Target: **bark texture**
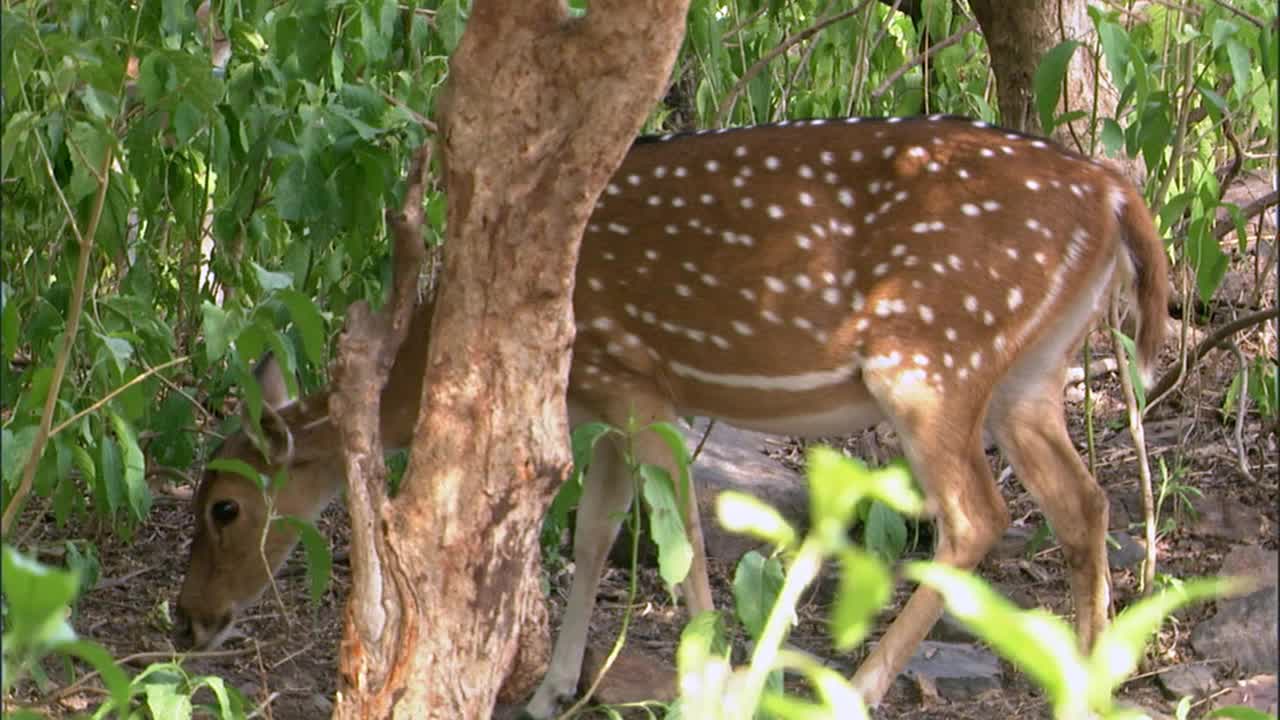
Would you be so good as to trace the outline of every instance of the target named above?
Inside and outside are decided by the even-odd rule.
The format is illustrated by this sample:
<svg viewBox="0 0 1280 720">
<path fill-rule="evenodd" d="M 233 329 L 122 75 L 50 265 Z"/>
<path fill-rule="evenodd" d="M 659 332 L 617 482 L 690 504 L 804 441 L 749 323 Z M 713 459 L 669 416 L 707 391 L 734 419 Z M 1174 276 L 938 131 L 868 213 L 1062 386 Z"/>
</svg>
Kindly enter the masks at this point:
<svg viewBox="0 0 1280 720">
<path fill-rule="evenodd" d="M 399 496 L 388 502 L 373 479 L 350 478 L 351 504 L 370 502 L 362 524 L 353 506 L 353 532 L 368 536 L 359 557 L 353 540 L 353 565 L 367 563 L 349 601 L 335 718 L 488 718 L 500 691 L 512 698 L 532 687 L 546 661 L 547 621 L 538 580 L 538 536 L 542 514 L 570 467 L 565 395 L 573 330 L 571 299 L 578 244 L 595 200 L 665 85 L 683 34 L 687 0 L 594 1 L 587 16 L 572 19 L 561 2 L 506 3 L 478 0 L 451 63 L 449 84 L 439 105 L 449 210 L 442 280 L 436 303 L 422 401 L 410 462 Z M 367 450 L 344 439 L 348 452 Z"/>
<path fill-rule="evenodd" d="M 1097 37 L 1084 0 L 1052 0 L 1045 2 L 1026 0 L 972 0 L 970 5 L 979 23 L 990 52 L 992 69 L 995 76 L 1002 126 L 1043 135 L 1034 101 L 1033 78 L 1040 61 L 1048 51 L 1065 40 L 1078 40 L 1082 45 L 1075 51 L 1067 73 L 1066 84 L 1058 112 L 1081 110 L 1087 114 L 1085 118 L 1054 130 L 1054 138 L 1066 146 L 1087 154 L 1091 150 L 1088 132 L 1089 118 L 1093 115 L 1096 89 L 1097 117 L 1113 116 L 1118 96 L 1096 58 Z"/>
</svg>

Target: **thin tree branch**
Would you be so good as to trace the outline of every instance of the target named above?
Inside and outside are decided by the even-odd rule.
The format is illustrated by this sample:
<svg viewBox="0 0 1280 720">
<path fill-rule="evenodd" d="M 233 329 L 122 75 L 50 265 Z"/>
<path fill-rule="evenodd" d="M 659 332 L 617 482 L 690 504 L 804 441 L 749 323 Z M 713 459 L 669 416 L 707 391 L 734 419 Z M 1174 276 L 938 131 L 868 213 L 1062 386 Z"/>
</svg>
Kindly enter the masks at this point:
<svg viewBox="0 0 1280 720">
<path fill-rule="evenodd" d="M 729 112 L 749 82 L 775 59 L 797 43 L 802 42 L 829 26 L 861 11 L 871 0 L 864 1 L 852 9 L 823 20 L 786 38 L 777 46 L 764 55 L 747 70 L 721 102 L 717 109 L 717 124 L 723 127 L 727 121 Z"/>
<path fill-rule="evenodd" d="M 891 88 L 894 83 L 913 68 L 925 62 L 939 51 L 957 43 L 966 35 L 978 29 L 978 23 L 976 19 L 968 23 L 955 33 L 940 41 L 930 46 L 926 52 L 917 55 L 909 62 L 902 65 L 887 77 L 871 94 L 871 99 L 876 100 Z"/>
<path fill-rule="evenodd" d="M 1183 375 L 1211 350 L 1236 333 L 1262 323 L 1280 318 L 1280 307 L 1255 312 L 1223 325 L 1215 330 L 1195 347 L 1187 356 L 1185 366 L 1180 366 L 1160 378 L 1148 392 L 1149 401 L 1147 405 L 1148 412 L 1159 402 L 1165 399 L 1170 390 L 1181 380 Z"/>
<path fill-rule="evenodd" d="M 190 356 L 180 356 L 153 368 L 149 368 L 145 371 L 109 393 L 87 408 L 80 411 L 50 430 L 49 437 L 54 436 L 81 418 L 96 411 L 124 391 L 154 374 L 171 366 L 187 361 Z"/>
<path fill-rule="evenodd" d="M 21 481 L 11 498 L 0 522 L 0 537 L 8 537 L 13 524 L 32 487 L 36 470 L 49 438 L 58 396 L 75 340 L 82 311 L 90 259 L 93 248 L 93 243 L 105 203 L 114 153 L 112 145 L 108 145 L 99 168 L 95 168 L 99 182 L 91 211 L 89 225 L 82 234 L 75 220 L 75 215 L 57 183 L 53 170 L 43 143 L 37 143 L 45 160 L 47 174 L 68 215 L 69 223 L 79 242 L 79 254 L 75 279 L 69 304 L 67 323 L 62 344 L 56 357 L 53 373 L 48 389 L 38 431 L 25 464 Z"/>
</svg>

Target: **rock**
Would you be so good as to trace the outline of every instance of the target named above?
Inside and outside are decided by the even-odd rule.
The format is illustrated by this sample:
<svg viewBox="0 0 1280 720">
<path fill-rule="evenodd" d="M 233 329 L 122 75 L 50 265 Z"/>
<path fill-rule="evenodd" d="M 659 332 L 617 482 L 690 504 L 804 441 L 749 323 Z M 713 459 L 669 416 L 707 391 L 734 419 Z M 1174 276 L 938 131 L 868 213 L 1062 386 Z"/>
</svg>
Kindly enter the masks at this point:
<svg viewBox="0 0 1280 720">
<path fill-rule="evenodd" d="M 1224 659 L 1234 664 L 1243 673 L 1275 673 L 1280 662 L 1280 645 L 1277 641 L 1277 614 L 1280 610 L 1276 586 L 1272 585 L 1242 597 L 1218 600 L 1216 615 L 1200 624 L 1192 631 L 1191 640 L 1194 648 L 1204 659 Z"/>
<path fill-rule="evenodd" d="M 925 640 L 919 646 L 909 662 L 904 674 L 920 688 L 936 689 L 937 695 L 950 701 L 969 699 L 988 691 L 1001 688 L 1002 672 L 999 661 L 994 654 L 973 644 L 941 642 Z"/>
<path fill-rule="evenodd" d="M 1146 555 L 1146 551 L 1143 545 L 1138 542 L 1130 535 L 1124 532 L 1112 532 L 1107 547 L 1108 562 L 1112 570 L 1116 570 L 1139 567 Z"/>
<path fill-rule="evenodd" d="M 1224 559 L 1219 575 L 1249 578 L 1258 584 L 1258 589 L 1275 586 L 1280 574 L 1280 552 L 1266 550 L 1258 545 L 1234 547 Z"/>
<path fill-rule="evenodd" d="M 609 705 L 650 701 L 670 703 L 677 697 L 677 674 L 671 664 L 649 653 L 626 646 L 612 665 L 593 696 L 595 702 Z M 595 680 L 612 647 L 589 645 L 584 656 L 579 692 L 584 694 Z"/>
<path fill-rule="evenodd" d="M 1266 521 L 1262 514 L 1256 509 L 1248 506 L 1231 497 L 1211 494 L 1195 498 L 1192 504 L 1199 516 L 1192 526 L 1192 532 L 1198 535 L 1208 536 L 1239 543 L 1250 543 L 1255 542 L 1264 536 Z"/>
<path fill-rule="evenodd" d="M 314 693 L 309 697 L 309 701 L 314 712 L 312 717 L 327 717 L 331 715 L 333 711 L 333 701 L 328 695 L 321 693 Z"/>
<path fill-rule="evenodd" d="M 1205 665 L 1200 663 L 1189 663 L 1171 667 L 1160 672 L 1157 676 L 1160 685 L 1170 699 L 1175 700 L 1188 696 L 1199 698 L 1207 695 L 1215 689 L 1216 685 L 1213 671 Z"/>
<path fill-rule="evenodd" d="M 773 506 L 798 530 L 803 531 L 807 524 L 809 502 L 806 483 L 803 477 L 761 452 L 771 436 L 738 429 L 723 423 L 717 423 L 694 464 L 692 472 L 696 483 L 708 556 L 733 564 L 749 550 L 760 547 L 760 543 L 752 538 L 725 531 L 716 520 L 715 505 L 718 492 L 731 489 L 747 493 Z M 707 421 L 699 419 L 693 429 L 680 424 L 690 450 L 696 447 Z"/>
<path fill-rule="evenodd" d="M 1214 707 L 1219 708 L 1230 706 L 1246 706 L 1275 716 L 1280 709 L 1280 690 L 1277 686 L 1277 674 L 1265 674 L 1256 676 L 1240 682 L 1215 700 Z"/>
<path fill-rule="evenodd" d="M 976 638 L 963 625 L 948 612 L 945 612 L 931 630 L 927 639 L 946 643 L 972 643 Z"/>
</svg>

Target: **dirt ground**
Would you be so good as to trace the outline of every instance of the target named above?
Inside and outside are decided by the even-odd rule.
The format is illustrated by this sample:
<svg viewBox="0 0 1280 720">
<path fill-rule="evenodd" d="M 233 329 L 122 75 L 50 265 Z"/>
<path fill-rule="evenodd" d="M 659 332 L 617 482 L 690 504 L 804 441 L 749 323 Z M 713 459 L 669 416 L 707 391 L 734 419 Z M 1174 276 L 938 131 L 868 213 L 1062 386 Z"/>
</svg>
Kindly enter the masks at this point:
<svg viewBox="0 0 1280 720">
<path fill-rule="evenodd" d="M 334 690 L 341 607 L 351 576 L 345 561 L 345 509 L 332 506 L 321 521 L 339 557 L 330 591 L 318 606 L 307 602 L 302 559 L 296 554 L 280 579 L 278 600 L 270 593 L 239 625 L 246 635 L 217 652 L 187 656 L 182 664 L 190 674 L 220 674 L 260 706 L 261 715 L 277 720 L 328 717 Z M 190 538 L 186 489 L 178 488 L 171 494 L 159 494 L 149 520 L 128 544 L 84 525 L 59 529 L 36 508 L 25 521 L 37 524 L 25 547 L 56 548 L 66 538 L 95 537 L 102 566 L 101 582 L 80 601 L 72 621 L 81 634 L 102 643 L 135 673 L 149 663 L 174 658 L 172 643 L 158 615 L 177 597 Z M 1155 408 L 1145 425 L 1151 455 L 1182 471 L 1181 481 L 1209 498 L 1234 500 L 1261 513 L 1263 533 L 1250 542 L 1271 550 L 1277 547 L 1277 428 L 1250 416 L 1241 435 L 1251 477 L 1241 471 L 1233 417 L 1224 418 L 1219 409 L 1236 364 L 1231 352 L 1217 352 L 1196 368 L 1175 396 Z M 1050 717 L 1044 700 L 1026 676 L 1005 665 L 1003 688 L 958 703 L 923 696 L 912 683 L 899 680 L 877 716 L 940 719 Z M 1098 476 L 1116 506 L 1132 504 L 1137 496 L 1135 453 L 1128 435 L 1118 382 L 1113 372 L 1094 381 Z M 980 574 L 1020 604 L 1069 612 L 1062 556 L 1050 539 L 1035 555 L 988 559 L 980 568 Z M 1196 523 L 1170 499 L 1164 513 L 1175 522 L 1159 539 L 1160 572 L 1183 579 L 1214 573 L 1234 542 L 1196 532 Z M 1159 633 L 1138 676 L 1120 689 L 1120 698 L 1170 714 L 1175 702 L 1162 695 L 1153 677 L 1156 671 L 1194 657 L 1188 642 L 1191 627 L 1211 611 L 1211 604 L 1182 613 Z M 643 570 L 629 644 L 672 662 L 683 618 L 652 570 Z M 857 664 L 860 654 L 839 655 L 830 650 L 823 624 L 833 577 L 807 593 L 791 640 L 848 674 Z M 97 705 L 103 695 L 92 683 L 73 684 L 56 668 L 51 676 L 59 686 L 41 696 L 43 708 L 56 717 Z M 611 637 L 618 627 L 625 605 L 627 577 L 615 568 L 605 578 L 592 637 Z M 1005 476 L 1001 483 L 1016 525 L 1034 531 L 1043 521 L 1031 500 L 1017 482 Z M 1081 449 L 1085 438 L 1081 385 L 1067 386 L 1072 435 Z M 1113 571 L 1113 595 L 1119 608 L 1137 595 L 1136 570 Z M 713 561 L 718 606 L 729 607 L 731 566 Z M 560 613 L 568 586 L 567 571 L 550 577 L 552 613 Z M 867 454 L 866 433 L 844 442 L 853 453 Z M 790 462 L 800 455 L 795 445 L 783 447 L 781 461 Z M 1111 353 L 1103 334 L 1093 334 L 1098 354 Z M 882 457 L 894 454 L 892 438 L 876 443 Z M 33 688 L 20 688 L 14 699 L 36 700 Z M 991 459 L 998 478 L 1004 466 L 993 451 Z M 899 607 L 907 588 L 900 585 L 894 602 Z M 1167 356 L 1160 369 L 1171 367 Z"/>
</svg>

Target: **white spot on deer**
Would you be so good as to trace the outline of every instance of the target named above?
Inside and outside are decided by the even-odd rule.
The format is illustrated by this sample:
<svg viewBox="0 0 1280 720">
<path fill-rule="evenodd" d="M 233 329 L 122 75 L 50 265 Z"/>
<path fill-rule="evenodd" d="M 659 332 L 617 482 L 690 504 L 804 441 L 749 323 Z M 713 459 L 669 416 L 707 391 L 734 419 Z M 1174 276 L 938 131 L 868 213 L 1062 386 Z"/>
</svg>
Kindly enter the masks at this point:
<svg viewBox="0 0 1280 720">
<path fill-rule="evenodd" d="M 1007 145 L 1001 145 L 1001 152 L 1007 155 L 1013 155 L 1014 153 L 1013 148 Z"/>
<path fill-rule="evenodd" d="M 963 263 L 960 257 L 954 254 L 948 254 L 947 259 L 948 264 L 953 270 L 960 271 L 963 267 Z"/>
<path fill-rule="evenodd" d="M 936 173 L 942 170 L 942 166 L 938 164 L 938 160 L 930 160 L 928 165 L 924 165 L 924 169 L 932 173 Z"/>
<path fill-rule="evenodd" d="M 780 205 L 772 204 L 767 207 L 767 213 L 769 217 L 776 220 L 780 219 L 784 216 L 784 212 Z"/>
<path fill-rule="evenodd" d="M 785 282 L 773 276 L 765 276 L 763 279 L 765 285 L 771 292 L 778 293 L 783 293 L 787 290 Z"/>
<path fill-rule="evenodd" d="M 711 194 L 707 193 L 702 193 L 700 196 L 700 202 L 705 205 L 710 205 L 714 203 L 714 198 Z"/>
<path fill-rule="evenodd" d="M 1001 352 L 1005 349 L 1006 343 L 1005 337 L 1001 334 L 997 334 L 994 339 L 993 344 L 994 349 L 998 352 Z"/>
<path fill-rule="evenodd" d="M 645 323 L 651 325 L 656 324 L 656 316 L 653 312 L 649 311 L 642 311 L 640 315 L 640 319 Z"/>
<path fill-rule="evenodd" d="M 775 391 L 800 392 L 810 391 L 847 382 L 854 369 L 852 364 L 832 369 L 794 375 L 774 376 L 712 373 L 673 361 L 669 366 L 675 374 L 704 383 L 728 387 Z"/>
<path fill-rule="evenodd" d="M 967 294 L 963 300 L 963 305 L 966 310 L 971 313 L 976 313 L 979 307 L 977 298 L 971 294 Z"/>
<path fill-rule="evenodd" d="M 853 192 L 848 188 L 841 188 L 836 195 L 838 200 L 844 207 L 853 207 L 855 200 Z"/>
<path fill-rule="evenodd" d="M 917 157 L 922 158 L 928 156 L 928 152 L 923 147 L 917 146 L 912 146 L 907 152 L 908 157 Z"/>
<path fill-rule="evenodd" d="M 893 351 L 887 354 L 877 355 L 867 358 L 864 365 L 867 369 L 874 370 L 886 369 L 898 366 L 901 362 L 902 356 L 898 351 Z"/>
<path fill-rule="evenodd" d="M 698 343 L 703 343 L 705 339 L 706 335 L 704 332 L 698 330 L 685 328 L 684 332 L 685 336 L 691 340 Z"/>
<path fill-rule="evenodd" d="M 830 166 L 834 164 L 835 160 L 835 155 L 830 151 L 824 150 L 819 154 L 820 162 L 824 165 Z"/>
<path fill-rule="evenodd" d="M 587 282 L 591 290 L 598 292 L 604 290 L 604 283 L 599 279 L 594 277 L 590 277 Z"/>
<path fill-rule="evenodd" d="M 944 330 L 944 335 L 948 341 L 953 342 L 957 340 L 958 335 L 955 329 L 951 327 L 949 327 Z"/>
<path fill-rule="evenodd" d="M 876 302 L 874 313 L 878 316 L 883 317 L 887 317 L 893 314 L 893 302 L 887 299 L 881 299 Z"/>
<path fill-rule="evenodd" d="M 638 309 L 636 305 L 632 303 L 625 303 L 624 306 L 624 310 L 628 316 L 634 318 L 638 317 L 639 313 Z"/>
<path fill-rule="evenodd" d="M 599 374 L 600 370 L 598 366 L 594 365 L 585 365 L 584 370 L 585 374 L 590 375 L 595 375 Z"/>
<path fill-rule="evenodd" d="M 613 183 L 606 184 L 605 192 L 609 195 L 615 196 L 621 194 L 621 188 L 617 185 Z"/>
<path fill-rule="evenodd" d="M 602 316 L 595 319 L 591 322 L 591 327 L 597 330 L 604 331 L 610 331 L 614 326 L 612 319 L 606 316 Z"/>
<path fill-rule="evenodd" d="M 904 190 L 898 190 L 894 195 L 893 200 L 896 202 L 902 202 L 906 200 L 909 196 L 908 192 Z"/>
<path fill-rule="evenodd" d="M 754 334 L 753 328 L 745 322 L 738 320 L 734 320 L 730 322 L 733 330 L 739 334 L 745 336 L 750 336 Z"/>
<path fill-rule="evenodd" d="M 775 171 L 780 167 L 780 161 L 778 157 L 770 155 L 765 157 L 764 165 L 768 170 Z"/>
<path fill-rule="evenodd" d="M 881 153 L 882 157 L 886 159 L 891 158 L 896 151 L 896 147 L 889 145 L 884 147 Z"/>
<path fill-rule="evenodd" d="M 687 285 L 681 284 L 676 284 L 674 287 L 676 294 L 685 297 L 690 297 L 692 294 L 692 290 Z"/>
<path fill-rule="evenodd" d="M 919 234 L 923 234 L 929 232 L 929 223 L 925 222 L 916 222 L 911 227 L 912 232 Z"/>
<path fill-rule="evenodd" d="M 674 334 L 678 334 L 682 332 L 682 327 L 674 323 L 667 321 L 662 321 L 659 326 L 666 332 Z"/>
<path fill-rule="evenodd" d="M 987 200 L 982 203 L 983 209 L 989 212 L 997 211 L 1001 207 L 1000 203 L 994 200 Z"/>
<path fill-rule="evenodd" d="M 952 368 L 954 364 L 954 360 L 953 356 L 949 353 L 943 353 L 943 362 L 944 366 L 948 368 Z"/>
<path fill-rule="evenodd" d="M 860 292 L 855 291 L 851 304 L 851 309 L 855 312 L 861 312 L 865 307 L 865 296 Z"/>
<path fill-rule="evenodd" d="M 811 166 L 807 164 L 799 164 L 797 171 L 800 177 L 804 179 L 814 179 L 815 174 Z"/>
<path fill-rule="evenodd" d="M 881 277 L 885 275 L 888 271 L 890 266 L 887 262 L 883 262 L 877 264 L 873 269 L 873 275 L 877 277 Z"/>
<path fill-rule="evenodd" d="M 607 223 L 607 229 L 613 233 L 625 236 L 630 234 L 630 228 L 624 225 L 613 222 Z"/>
<path fill-rule="evenodd" d="M 913 360 L 916 365 L 923 367 L 928 365 L 930 361 L 928 356 L 927 356 L 922 353 L 917 353 L 913 355 Z"/>
<path fill-rule="evenodd" d="M 1017 249 L 1013 247 L 1006 247 L 1005 250 L 1006 254 L 1013 260 L 1017 260 L 1019 256 L 1019 253 Z"/>
<path fill-rule="evenodd" d="M 782 320 L 776 313 L 768 309 L 763 309 L 760 314 L 762 318 L 768 322 L 775 324 L 781 324 Z"/>
<path fill-rule="evenodd" d="M 632 174 L 627 175 L 626 179 L 627 183 L 633 186 L 638 186 L 642 183 L 642 178 L 637 174 Z"/>
<path fill-rule="evenodd" d="M 731 183 L 735 188 L 741 188 L 745 186 L 745 181 L 744 177 L 740 176 L 736 176 L 732 178 Z"/>
<path fill-rule="evenodd" d="M 922 321 L 930 325 L 934 320 L 934 313 L 931 307 L 926 305 L 919 305 L 917 308 L 918 313 Z"/>
<path fill-rule="evenodd" d="M 1047 143 L 1041 140 L 1034 140 L 1031 142 L 1031 146 L 1040 149 L 1045 149 L 1048 147 Z"/>
<path fill-rule="evenodd" d="M 964 215 L 972 217 L 980 214 L 980 209 L 972 203 L 965 203 L 961 205 L 961 211 Z"/>
<path fill-rule="evenodd" d="M 590 223 L 587 227 L 587 233 L 598 233 L 600 229 L 599 225 L 595 223 Z"/>
<path fill-rule="evenodd" d="M 703 284 L 709 287 L 715 287 L 719 285 L 719 281 L 715 276 L 708 273 L 704 273 L 699 276 Z"/>
<path fill-rule="evenodd" d="M 1009 309 L 1014 310 L 1022 304 L 1023 300 L 1023 295 L 1019 287 L 1013 287 L 1008 292 L 1007 300 Z"/>
<path fill-rule="evenodd" d="M 707 172 L 715 173 L 719 171 L 720 165 L 718 161 L 714 159 L 709 159 L 704 163 L 704 167 Z"/>
<path fill-rule="evenodd" d="M 812 282 L 808 275 L 798 274 L 793 277 L 793 283 L 799 288 L 806 291 L 812 289 Z"/>
<path fill-rule="evenodd" d="M 994 316 L 992 312 L 988 310 L 983 310 L 983 319 L 984 325 L 989 326 L 994 325 Z"/>
<path fill-rule="evenodd" d="M 882 187 L 882 182 L 878 180 L 872 180 L 868 185 L 868 192 L 873 195 L 879 193 Z"/>
<path fill-rule="evenodd" d="M 655 261 L 658 260 L 660 256 L 657 250 L 652 249 L 646 249 L 644 252 L 645 258 L 651 261 Z"/>
<path fill-rule="evenodd" d="M 1044 252 L 1036 251 L 1033 255 L 1034 260 L 1039 264 L 1043 266 L 1047 264 L 1047 256 Z"/>
<path fill-rule="evenodd" d="M 739 289 L 739 293 L 747 302 L 754 302 L 758 299 L 754 289 L 744 287 Z"/>
<path fill-rule="evenodd" d="M 678 178 L 684 178 L 687 176 L 688 172 L 687 168 L 684 166 L 676 166 L 673 172 L 673 175 Z"/>
<path fill-rule="evenodd" d="M 662 201 L 661 197 L 657 195 L 650 195 L 647 199 L 647 203 L 651 206 L 657 206 L 661 205 Z"/>
<path fill-rule="evenodd" d="M 855 324 L 855 330 L 859 332 L 863 332 L 867 329 L 869 325 L 869 320 L 865 317 L 861 317 Z"/>
<path fill-rule="evenodd" d="M 1041 184 L 1037 180 L 1033 179 L 1027 179 L 1025 182 L 1025 186 L 1030 190 L 1035 191 L 1039 191 L 1041 188 Z"/>
<path fill-rule="evenodd" d="M 729 349 L 731 345 L 726 339 L 718 335 L 709 335 L 710 342 L 720 349 L 725 350 Z"/>
<path fill-rule="evenodd" d="M 678 227 L 673 224 L 668 224 L 664 226 L 664 231 L 669 235 L 673 236 L 678 235 L 680 231 Z"/>
<path fill-rule="evenodd" d="M 946 269 L 944 265 L 939 262 L 935 261 L 931 263 L 931 267 L 936 274 L 942 275 L 946 274 Z"/>
<path fill-rule="evenodd" d="M 754 207 L 755 203 L 753 198 L 747 196 L 743 196 L 739 201 L 740 206 L 745 209 L 750 209 Z"/>
<path fill-rule="evenodd" d="M 876 213 L 871 212 L 864 215 L 863 219 L 864 225 L 869 225 L 873 224 L 877 217 Z"/>
<path fill-rule="evenodd" d="M 891 249 L 891 256 L 895 257 L 899 257 L 905 254 L 907 249 L 905 244 L 899 243 L 894 245 Z"/>
<path fill-rule="evenodd" d="M 957 171 L 957 176 L 961 179 L 968 180 L 971 176 L 968 170 L 960 167 Z"/>
<path fill-rule="evenodd" d="M 930 231 L 936 232 L 941 231 L 945 229 L 945 223 L 941 221 L 935 221 L 937 220 L 929 222 L 929 227 Z"/>
<path fill-rule="evenodd" d="M 994 157 L 995 153 L 992 149 L 983 147 L 980 151 L 980 155 L 985 158 L 989 158 Z"/>
<path fill-rule="evenodd" d="M 822 292 L 822 299 L 829 304 L 834 305 L 839 303 L 841 296 L 839 289 L 832 287 L 826 287 Z"/>
<path fill-rule="evenodd" d="M 791 323 L 796 327 L 803 330 L 809 330 L 813 327 L 811 322 L 807 319 L 803 317 L 794 317 Z"/>
<path fill-rule="evenodd" d="M 919 261 L 919 257 L 914 255 L 910 255 L 904 258 L 903 263 L 904 267 L 914 267 L 918 265 Z"/>
<path fill-rule="evenodd" d="M 855 163 L 861 162 L 864 158 L 864 153 L 860 150 L 856 149 L 850 152 L 850 160 Z"/>
<path fill-rule="evenodd" d="M 683 207 L 687 204 L 684 198 L 680 196 L 674 196 L 671 201 L 671 206 L 678 208 Z"/>
<path fill-rule="evenodd" d="M 745 157 L 748 153 L 748 149 L 746 145 L 740 145 L 734 148 L 734 156 L 740 158 Z"/>
<path fill-rule="evenodd" d="M 980 351 L 973 351 L 970 357 L 970 364 L 974 369 L 978 369 L 981 365 L 982 361 L 982 357 Z"/>
<path fill-rule="evenodd" d="M 665 165 L 658 165 L 653 168 L 652 173 L 653 177 L 660 179 L 665 177 L 667 175 L 668 169 Z"/>
<path fill-rule="evenodd" d="M 810 227 L 813 232 L 817 237 L 822 238 L 826 237 L 826 231 L 824 227 L 819 224 L 815 223 L 811 223 Z"/>
<path fill-rule="evenodd" d="M 799 234 L 794 238 L 798 247 L 804 250 L 809 250 L 812 246 L 812 241 L 807 235 Z"/>
</svg>

